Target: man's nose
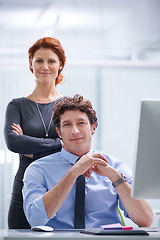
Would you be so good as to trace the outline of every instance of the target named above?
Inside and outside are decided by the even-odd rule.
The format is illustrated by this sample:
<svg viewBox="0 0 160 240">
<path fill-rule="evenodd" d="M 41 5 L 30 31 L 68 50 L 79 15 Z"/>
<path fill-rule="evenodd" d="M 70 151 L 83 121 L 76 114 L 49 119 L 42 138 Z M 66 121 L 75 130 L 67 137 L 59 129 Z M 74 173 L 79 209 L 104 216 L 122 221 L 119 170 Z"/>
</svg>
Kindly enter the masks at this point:
<svg viewBox="0 0 160 240">
<path fill-rule="evenodd" d="M 79 133 L 79 130 L 77 126 L 75 124 L 72 128 L 72 133 L 74 134 Z"/>
</svg>

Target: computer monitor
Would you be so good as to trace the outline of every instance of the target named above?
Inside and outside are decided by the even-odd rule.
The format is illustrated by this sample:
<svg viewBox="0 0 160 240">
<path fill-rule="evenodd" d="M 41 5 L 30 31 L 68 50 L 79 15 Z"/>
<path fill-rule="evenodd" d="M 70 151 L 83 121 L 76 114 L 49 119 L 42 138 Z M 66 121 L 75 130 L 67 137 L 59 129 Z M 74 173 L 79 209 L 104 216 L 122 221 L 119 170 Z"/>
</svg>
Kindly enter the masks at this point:
<svg viewBox="0 0 160 240">
<path fill-rule="evenodd" d="M 140 199 L 160 199 L 160 100 L 141 100 L 139 108 L 138 125 L 136 143 L 134 162 L 133 171 L 133 178 L 131 194 L 133 198 Z"/>
</svg>

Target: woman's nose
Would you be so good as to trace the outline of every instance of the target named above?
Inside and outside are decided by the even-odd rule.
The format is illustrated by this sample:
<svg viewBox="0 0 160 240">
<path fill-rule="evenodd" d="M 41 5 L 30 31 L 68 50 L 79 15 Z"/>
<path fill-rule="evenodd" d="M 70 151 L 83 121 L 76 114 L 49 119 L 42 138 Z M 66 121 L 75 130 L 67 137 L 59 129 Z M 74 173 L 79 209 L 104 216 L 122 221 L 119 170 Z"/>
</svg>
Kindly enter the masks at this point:
<svg viewBox="0 0 160 240">
<path fill-rule="evenodd" d="M 45 71 L 47 69 L 48 70 L 49 69 L 48 64 L 44 62 L 42 67 Z"/>
</svg>

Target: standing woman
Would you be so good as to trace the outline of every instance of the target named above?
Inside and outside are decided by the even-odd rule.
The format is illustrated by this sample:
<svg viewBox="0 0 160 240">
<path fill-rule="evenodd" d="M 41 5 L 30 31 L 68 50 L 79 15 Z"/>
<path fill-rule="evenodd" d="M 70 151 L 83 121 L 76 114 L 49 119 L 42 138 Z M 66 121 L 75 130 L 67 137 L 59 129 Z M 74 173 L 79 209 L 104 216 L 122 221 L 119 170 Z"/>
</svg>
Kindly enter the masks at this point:
<svg viewBox="0 0 160 240">
<path fill-rule="evenodd" d="M 14 99 L 7 105 L 4 132 L 6 144 L 9 150 L 19 154 L 19 167 L 14 180 L 13 188 L 8 217 L 8 225 L 10 229 L 25 229 L 30 228 L 23 211 L 23 202 L 21 190 L 23 185 L 22 181 L 25 169 L 29 166 L 30 163 L 39 158 L 61 150 L 61 142 L 56 132 L 52 119 L 53 113 L 53 109 L 55 102 L 59 100 L 63 96 L 56 90 L 56 85 L 60 83 L 63 79 L 63 75 L 61 73 L 66 61 L 65 53 L 59 41 L 54 38 L 46 37 L 37 41 L 29 50 L 29 67 L 35 78 L 35 88 L 29 96 Z"/>
</svg>

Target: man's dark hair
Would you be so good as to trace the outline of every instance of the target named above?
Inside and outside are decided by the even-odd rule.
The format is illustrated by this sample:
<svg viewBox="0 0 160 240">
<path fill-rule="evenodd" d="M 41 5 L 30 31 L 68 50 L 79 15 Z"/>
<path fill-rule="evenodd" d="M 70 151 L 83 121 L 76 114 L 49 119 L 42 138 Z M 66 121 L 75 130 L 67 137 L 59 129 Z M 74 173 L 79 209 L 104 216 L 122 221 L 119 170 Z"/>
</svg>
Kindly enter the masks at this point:
<svg viewBox="0 0 160 240">
<path fill-rule="evenodd" d="M 61 115 L 67 111 L 74 111 L 78 110 L 86 113 L 89 119 L 91 125 L 95 123 L 96 123 L 96 128 L 98 125 L 97 118 L 95 110 L 92 107 L 92 105 L 90 101 L 83 98 L 84 97 L 78 94 L 77 94 L 73 97 L 65 97 L 57 102 L 56 103 L 53 110 L 54 110 L 53 121 L 56 128 L 60 129 L 60 115 Z"/>
</svg>

